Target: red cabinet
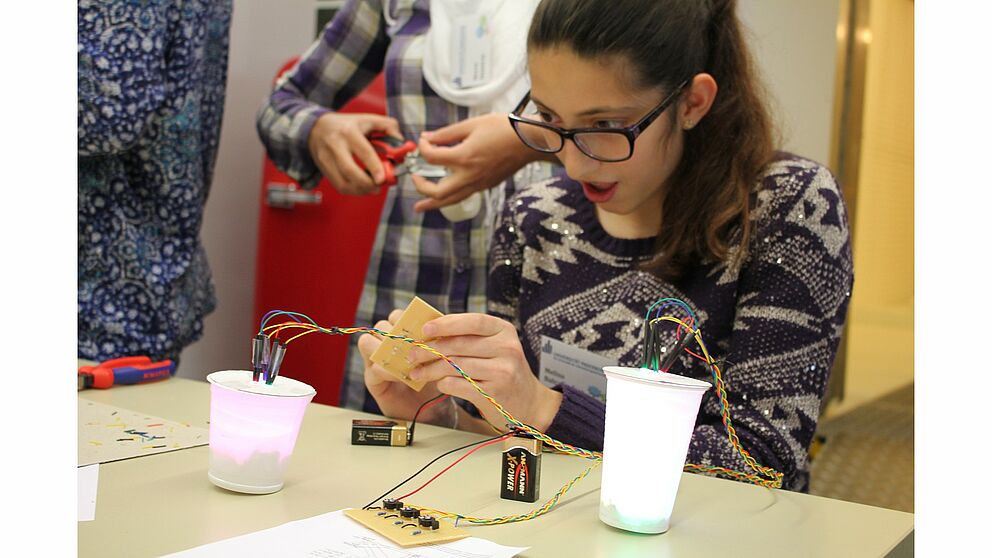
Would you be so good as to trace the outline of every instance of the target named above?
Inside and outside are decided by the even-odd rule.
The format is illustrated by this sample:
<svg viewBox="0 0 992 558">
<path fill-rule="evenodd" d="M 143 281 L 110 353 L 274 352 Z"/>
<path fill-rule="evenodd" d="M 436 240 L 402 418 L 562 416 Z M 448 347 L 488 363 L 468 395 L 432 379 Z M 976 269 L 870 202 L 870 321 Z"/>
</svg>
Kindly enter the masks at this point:
<svg viewBox="0 0 992 558">
<path fill-rule="evenodd" d="M 338 193 L 325 179 L 314 190 L 304 191 L 290 178 L 278 170 L 269 159 L 265 157 L 262 177 L 255 294 L 255 323 L 267 312 L 275 309 L 300 312 L 309 316 L 322 326 L 352 326 L 386 190 L 375 196 L 346 196 Z M 310 334 L 289 345 L 280 374 L 308 383 L 316 389 L 315 402 L 337 405 L 349 337 Z M 342 112 L 385 113 L 384 76 L 380 75 L 364 92 L 343 107 Z M 293 67 L 293 59 L 281 69 L 280 74 Z"/>
</svg>

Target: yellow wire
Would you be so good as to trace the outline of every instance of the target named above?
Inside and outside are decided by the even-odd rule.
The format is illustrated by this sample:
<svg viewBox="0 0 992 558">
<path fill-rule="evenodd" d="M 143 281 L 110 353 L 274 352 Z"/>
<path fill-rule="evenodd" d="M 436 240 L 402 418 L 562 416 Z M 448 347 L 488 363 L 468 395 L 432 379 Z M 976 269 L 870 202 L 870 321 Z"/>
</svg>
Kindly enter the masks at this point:
<svg viewBox="0 0 992 558">
<path fill-rule="evenodd" d="M 460 520 L 479 525 L 494 525 L 527 520 L 535 518 L 544 514 L 551 510 L 565 493 L 586 476 L 596 467 L 602 463 L 601 459 L 595 462 L 577 476 L 567 483 L 541 507 L 535 508 L 524 514 L 505 516 L 494 518 L 479 518 L 471 516 L 467 516 L 426 507 L 410 506 L 437 517 Z"/>
<path fill-rule="evenodd" d="M 486 519 L 462 515 L 424 507 L 417 507 L 422 511 L 439 517 L 456 519 L 480 525 L 490 525 L 529 520 L 548 512 L 571 487 L 602 462 L 602 452 L 594 452 L 563 443 L 518 420 L 507 411 L 472 378 L 445 355 L 425 344 L 413 339 L 369 328 L 324 328 L 314 324 L 298 322 L 287 322 L 266 327 L 262 330 L 271 330 L 269 337 L 273 337 L 284 329 L 302 329 L 307 330 L 288 339 L 286 344 L 306 335 L 317 332 L 332 334 L 352 334 L 362 332 L 375 333 L 388 338 L 404 341 L 427 351 L 452 365 L 510 424 L 527 432 L 562 453 L 594 460 L 593 464 L 582 473 L 567 483 L 550 499 L 542 506 L 524 514 Z M 783 474 L 758 464 L 739 443 L 729 417 L 729 404 L 726 400 L 721 374 L 715 362 L 709 354 L 698 328 L 694 329 L 682 320 L 668 316 L 653 319 L 651 323 L 668 321 L 676 323 L 688 329 L 701 349 L 707 363 L 713 368 L 725 424 L 730 442 L 750 467 L 759 473 L 772 477 L 771 480 L 721 467 L 686 463 L 684 467 L 686 471 L 719 474 L 773 488 L 780 488 Z M 502 432 L 482 416 L 496 433 Z"/>
<path fill-rule="evenodd" d="M 668 316 L 653 319 L 651 323 L 662 321 L 674 322 L 688 328 L 692 333 L 706 360 L 707 364 L 713 368 L 718 398 L 721 405 L 721 413 L 730 443 L 749 467 L 761 475 L 768 477 L 767 479 L 757 475 L 752 475 L 722 467 L 687 463 L 683 470 L 692 471 L 699 471 L 729 476 L 738 480 L 742 478 L 759 485 L 780 489 L 784 475 L 772 468 L 760 465 L 741 444 L 732 423 L 729 413 L 729 402 L 726 398 L 726 391 L 721 373 L 713 358 L 709 354 L 698 328 L 694 330 L 681 320 Z"/>
</svg>

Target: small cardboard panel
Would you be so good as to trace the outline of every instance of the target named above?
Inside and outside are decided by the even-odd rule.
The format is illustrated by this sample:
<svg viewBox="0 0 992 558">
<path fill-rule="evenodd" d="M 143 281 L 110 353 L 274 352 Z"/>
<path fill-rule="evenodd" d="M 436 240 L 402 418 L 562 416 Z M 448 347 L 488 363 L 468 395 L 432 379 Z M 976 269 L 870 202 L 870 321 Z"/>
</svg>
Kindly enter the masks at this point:
<svg viewBox="0 0 992 558">
<path fill-rule="evenodd" d="M 407 342 L 384 337 L 383 342 L 370 358 L 372 362 L 381 366 L 413 389 L 419 392 L 424 387 L 424 382 L 412 380 L 409 376 L 409 372 L 415 367 L 408 360 L 410 349 L 414 346 Z M 428 344 L 431 339 L 424 339 L 422 328 L 425 323 L 436 318 L 444 316 L 443 314 L 418 297 L 414 297 L 395 325 L 389 333 L 406 337 Z"/>
</svg>

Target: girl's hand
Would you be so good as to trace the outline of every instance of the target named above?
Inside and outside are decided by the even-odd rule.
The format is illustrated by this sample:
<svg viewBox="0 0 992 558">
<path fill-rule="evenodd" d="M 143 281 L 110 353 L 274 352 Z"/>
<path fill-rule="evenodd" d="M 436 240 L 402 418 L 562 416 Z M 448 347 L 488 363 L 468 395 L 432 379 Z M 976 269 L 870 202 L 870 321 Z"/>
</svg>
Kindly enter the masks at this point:
<svg viewBox="0 0 992 558">
<path fill-rule="evenodd" d="M 417 175 L 412 175 L 413 182 L 419 192 L 428 198 L 417 202 L 413 208 L 419 212 L 435 209 L 459 202 L 476 192 L 496 186 L 526 164 L 539 158 L 541 154 L 525 146 L 513 130 L 505 113 L 492 113 L 472 118 L 421 135 L 418 145 L 420 154 L 429 164 L 447 167 L 448 175 L 436 183 Z"/>
<path fill-rule="evenodd" d="M 402 138 L 396 119 L 380 115 L 365 113 L 356 114 L 329 112 L 320 116 L 315 123 L 308 138 L 308 148 L 313 160 L 321 172 L 340 193 L 350 195 L 362 195 L 379 193 L 379 185 L 385 180 L 385 172 L 379 158 L 366 136 L 375 131 Z M 367 173 L 355 162 L 354 157 L 358 158 L 369 172 Z"/>
<path fill-rule="evenodd" d="M 504 320 L 489 315 L 472 313 L 447 315 L 433 320 L 423 326 L 424 336 L 436 338 L 426 344 L 447 356 L 518 420 L 543 431 L 549 427 L 560 406 L 562 395 L 540 383 L 529 367 L 515 328 Z M 410 353 L 410 361 L 421 365 L 411 372 L 411 377 L 419 381 L 436 382 L 436 390 L 472 402 L 492 425 L 504 425 L 506 420 L 483 396 L 448 363 L 425 350 L 415 347 Z"/>
<path fill-rule="evenodd" d="M 366 386 L 385 416 L 410 420 L 422 404 L 440 393 L 434 384 L 428 384 L 419 392 L 415 391 L 379 365 L 370 362 L 371 356 L 382 343 L 381 337 L 375 334 L 363 334 L 358 341 L 358 348 L 365 362 L 364 380 Z M 418 420 L 436 424 L 446 424 L 453 421 L 450 406 L 442 403 L 427 408 Z M 389 316 L 388 321 L 381 321 L 376 324 L 374 329 L 389 332 L 401 315 L 403 310 L 396 309 Z"/>
</svg>

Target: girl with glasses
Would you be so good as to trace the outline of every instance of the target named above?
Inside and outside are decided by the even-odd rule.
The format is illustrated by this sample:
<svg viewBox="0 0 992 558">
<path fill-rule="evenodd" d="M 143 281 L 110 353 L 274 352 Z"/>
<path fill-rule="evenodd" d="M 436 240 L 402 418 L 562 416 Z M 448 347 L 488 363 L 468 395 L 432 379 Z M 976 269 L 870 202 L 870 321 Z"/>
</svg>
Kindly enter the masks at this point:
<svg viewBox="0 0 992 558">
<path fill-rule="evenodd" d="M 589 449 L 602 449 L 605 404 L 576 385 L 544 386 L 536 376 L 544 335 L 636 368 L 642 363 L 644 311 L 655 301 L 669 296 L 686 302 L 724 376 L 734 425 L 745 448 L 759 463 L 783 472 L 785 489 L 808 490 L 808 453 L 846 316 L 853 276 L 847 213 L 837 183 L 827 168 L 807 159 L 776 151 L 773 128 L 732 0 L 544 0 L 534 15 L 527 40 L 531 90 L 509 117 L 520 140 L 532 149 L 557 156 L 568 174 L 518 190 L 505 204 L 490 253 L 489 314 L 453 314 L 428 322 L 423 331 L 433 347 L 449 356 L 514 416 L 558 439 Z M 504 422 L 492 406 L 448 365 L 423 350 L 415 350 L 413 379 L 433 382 L 417 394 L 374 365 L 366 368 L 365 383 L 385 413 L 400 417 L 440 391 L 470 401 L 494 425 Z M 748 468 L 728 441 L 715 389 L 705 394 L 689 450 L 688 461 L 744 471 Z M 706 363 L 686 353 L 668 371 L 705 380 L 712 378 Z M 459 410 L 459 426 L 486 432 L 486 423 Z M 358 343 L 367 356 L 379 343 L 367 335 Z M 662 345 L 674 347 L 676 330 L 662 331 Z"/>
</svg>

